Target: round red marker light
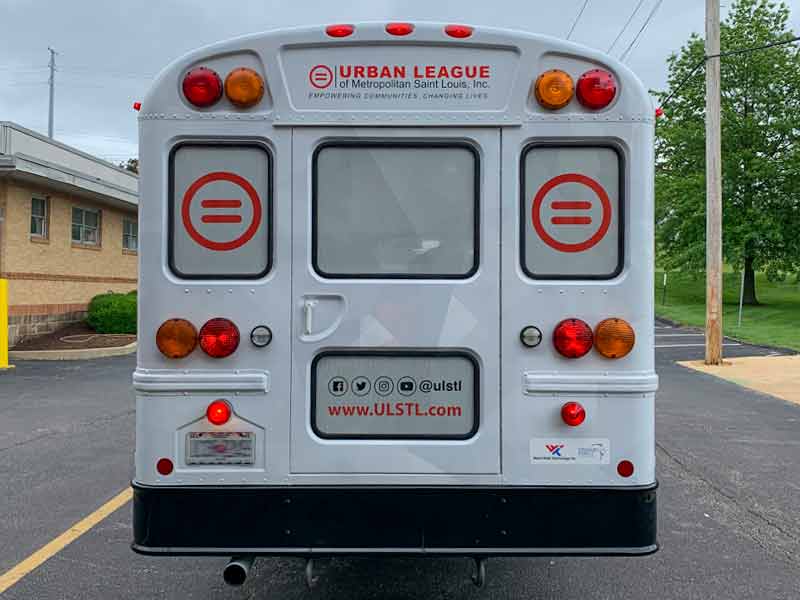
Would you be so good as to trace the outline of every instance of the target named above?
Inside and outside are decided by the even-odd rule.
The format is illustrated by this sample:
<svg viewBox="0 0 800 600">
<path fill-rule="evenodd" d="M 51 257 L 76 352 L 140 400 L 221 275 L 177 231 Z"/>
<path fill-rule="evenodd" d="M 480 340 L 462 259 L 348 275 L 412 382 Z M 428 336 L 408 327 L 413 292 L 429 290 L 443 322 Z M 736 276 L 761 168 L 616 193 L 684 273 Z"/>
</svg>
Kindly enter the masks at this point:
<svg viewBox="0 0 800 600">
<path fill-rule="evenodd" d="M 576 402 L 568 402 L 562 406 L 561 412 L 562 420 L 569 426 L 574 427 L 583 423 L 586 417 L 586 412 L 582 405 Z"/>
<path fill-rule="evenodd" d="M 214 71 L 205 67 L 198 67 L 188 72 L 185 76 L 182 83 L 182 89 L 185 96 L 189 102 L 195 106 L 202 108 L 208 107 L 214 104 L 221 98 L 223 91 L 223 87 L 222 82 L 218 74 Z"/>
<path fill-rule="evenodd" d="M 232 412 L 231 406 L 229 405 L 227 401 L 219 399 L 212 402 L 207 408 L 206 414 L 208 421 L 214 425 L 219 426 L 228 422 L 231 416 Z"/>
<path fill-rule="evenodd" d="M 403 36 L 411 34 L 414 30 L 414 25 L 410 23 L 397 22 L 393 22 L 386 25 L 385 29 L 387 33 L 396 36 Z"/>
<path fill-rule="evenodd" d="M 447 35 L 454 38 L 459 38 L 461 39 L 470 37 L 474 31 L 473 27 L 465 25 L 460 25 L 452 24 L 446 26 L 444 30 Z"/>
<path fill-rule="evenodd" d="M 618 463 L 617 468 L 618 474 L 622 477 L 626 478 L 631 476 L 634 472 L 634 466 L 632 462 L 627 460 L 623 460 Z"/>
<path fill-rule="evenodd" d="M 613 100 L 617 91 L 617 84 L 615 78 L 610 72 L 600 69 L 594 69 L 583 74 L 578 81 L 576 87 L 577 97 L 581 104 L 586 107 L 593 110 L 598 110 L 607 107 Z"/>
<path fill-rule="evenodd" d="M 326 34 L 331 37 L 341 38 L 346 37 L 350 35 L 354 32 L 355 28 L 353 25 L 347 24 L 334 24 L 326 27 Z"/>
<path fill-rule="evenodd" d="M 199 335 L 199 343 L 203 351 L 209 356 L 213 358 L 223 358 L 229 356 L 237 349 L 240 339 L 240 334 L 236 325 L 230 320 L 223 318 L 213 318 L 204 324 L 200 330 Z"/>
<path fill-rule="evenodd" d="M 170 459 L 166 458 L 161 458 L 157 461 L 156 468 L 157 471 L 160 475 L 165 476 L 170 475 L 173 471 L 173 463 Z"/>
<path fill-rule="evenodd" d="M 561 321 L 556 327 L 553 334 L 553 342 L 556 349 L 560 354 L 568 358 L 580 358 L 586 354 L 591 350 L 593 343 L 593 333 L 591 327 L 585 322 L 579 319 L 571 318 Z"/>
</svg>

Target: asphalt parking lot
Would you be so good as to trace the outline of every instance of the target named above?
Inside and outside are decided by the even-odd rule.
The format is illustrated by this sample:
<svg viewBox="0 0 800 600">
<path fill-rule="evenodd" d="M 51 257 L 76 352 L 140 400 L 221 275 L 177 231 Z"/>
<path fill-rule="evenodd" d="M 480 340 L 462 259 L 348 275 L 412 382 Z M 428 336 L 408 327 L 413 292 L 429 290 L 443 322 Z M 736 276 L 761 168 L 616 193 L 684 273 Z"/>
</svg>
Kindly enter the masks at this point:
<svg viewBox="0 0 800 600">
<path fill-rule="evenodd" d="M 800 591 L 800 407 L 675 365 L 675 361 L 703 357 L 701 333 L 659 322 L 656 329 L 657 367 L 662 380 L 657 402 L 660 552 L 645 558 L 581 558 L 493 559 L 489 562 L 487 587 L 478 591 L 469 581 L 472 565 L 465 559 L 369 559 L 320 561 L 318 586 L 310 593 L 305 588 L 301 559 L 259 559 L 245 586 L 237 589 L 225 586 L 220 575 L 225 558 L 153 558 L 136 555 L 129 548 L 131 537 L 130 506 L 128 502 L 0 594 L 3 599 L 216 598 L 527 598 L 589 599 L 654 598 L 665 599 L 722 598 L 799 599 Z M 135 358 L 121 357 L 74 363 L 21 363 L 12 371 L 0 375 L 0 575 L 7 572 L 127 487 L 132 474 L 135 413 L 129 384 Z M 725 346 L 727 356 L 767 354 L 773 351 L 746 345 Z"/>
</svg>

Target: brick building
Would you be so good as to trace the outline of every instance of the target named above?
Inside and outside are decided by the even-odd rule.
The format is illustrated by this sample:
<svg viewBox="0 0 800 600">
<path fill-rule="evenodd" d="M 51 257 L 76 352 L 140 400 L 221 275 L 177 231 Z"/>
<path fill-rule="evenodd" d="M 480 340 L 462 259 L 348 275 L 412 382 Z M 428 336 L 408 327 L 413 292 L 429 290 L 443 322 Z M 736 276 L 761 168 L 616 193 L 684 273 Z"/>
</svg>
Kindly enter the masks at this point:
<svg viewBox="0 0 800 600">
<path fill-rule="evenodd" d="M 127 292 L 137 288 L 138 206 L 138 181 L 136 175 L 90 155 L 9 122 L 0 122 L 0 277 L 9 280 L 9 332 L 11 346 L 23 337 L 51 331 L 65 324 L 85 318 L 88 303 L 94 295 L 108 291 Z"/>
</svg>

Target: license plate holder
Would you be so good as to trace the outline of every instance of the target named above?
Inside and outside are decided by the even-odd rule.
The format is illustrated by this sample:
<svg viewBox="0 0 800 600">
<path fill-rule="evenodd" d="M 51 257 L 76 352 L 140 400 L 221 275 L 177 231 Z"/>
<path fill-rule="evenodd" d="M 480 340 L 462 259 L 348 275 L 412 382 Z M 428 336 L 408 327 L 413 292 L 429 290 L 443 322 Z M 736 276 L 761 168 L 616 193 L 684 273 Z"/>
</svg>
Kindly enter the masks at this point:
<svg viewBox="0 0 800 600">
<path fill-rule="evenodd" d="M 186 465 L 252 465 L 255 461 L 255 449 L 254 440 L 255 436 L 253 432 L 239 432 L 222 431 L 218 432 L 188 432 L 186 439 Z"/>
</svg>

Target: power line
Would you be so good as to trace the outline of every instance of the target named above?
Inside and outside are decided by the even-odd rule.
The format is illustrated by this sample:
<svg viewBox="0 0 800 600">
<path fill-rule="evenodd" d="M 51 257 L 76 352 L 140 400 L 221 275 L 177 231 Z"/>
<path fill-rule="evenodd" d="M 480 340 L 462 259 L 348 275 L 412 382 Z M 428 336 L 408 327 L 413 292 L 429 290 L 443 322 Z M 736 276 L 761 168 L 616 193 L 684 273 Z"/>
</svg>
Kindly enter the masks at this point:
<svg viewBox="0 0 800 600">
<path fill-rule="evenodd" d="M 694 65 L 687 75 L 677 84 L 661 104 L 662 110 L 681 88 L 693 77 L 697 70 L 704 66 L 707 61 L 712 58 L 722 58 L 744 54 L 779 46 L 791 44 L 800 41 L 800 36 L 796 36 L 786 40 L 782 40 L 752 47 L 742 48 L 711 55 L 705 56 L 701 61 Z"/>
<path fill-rule="evenodd" d="M 607 53 L 610 53 L 628 27 L 639 10 L 643 4 L 645 0 L 639 0 L 639 1 L 634 9 L 614 40 L 608 48 Z"/>
<path fill-rule="evenodd" d="M 656 13 L 663 2 L 663 0 L 658 0 L 649 14 L 639 31 L 631 42 L 627 49 L 620 55 L 620 61 L 624 62 L 636 43 L 651 21 Z"/>
<path fill-rule="evenodd" d="M 571 37 L 578 23 L 588 4 L 589 0 L 585 0 L 572 25 L 566 38 L 568 41 Z"/>
</svg>

